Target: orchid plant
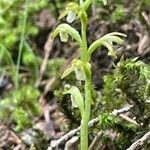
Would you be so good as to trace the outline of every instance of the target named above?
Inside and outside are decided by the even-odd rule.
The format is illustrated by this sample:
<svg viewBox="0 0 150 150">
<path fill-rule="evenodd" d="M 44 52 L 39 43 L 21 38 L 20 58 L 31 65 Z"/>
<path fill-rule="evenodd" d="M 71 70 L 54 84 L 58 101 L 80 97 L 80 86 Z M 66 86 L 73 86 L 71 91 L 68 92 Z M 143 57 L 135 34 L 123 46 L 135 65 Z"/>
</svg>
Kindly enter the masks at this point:
<svg viewBox="0 0 150 150">
<path fill-rule="evenodd" d="M 63 94 L 70 94 L 71 98 L 72 106 L 79 109 L 81 117 L 81 123 L 80 144 L 80 149 L 83 150 L 88 150 L 88 123 L 90 119 L 92 101 L 92 92 L 91 71 L 91 66 L 90 61 L 92 53 L 98 48 L 102 46 L 104 46 L 109 50 L 108 55 L 109 55 L 116 58 L 116 56 L 115 52 L 113 48 L 113 43 L 121 44 L 124 41 L 119 37 L 125 37 L 126 35 L 121 33 L 115 32 L 109 33 L 100 38 L 96 40 L 88 47 L 87 40 L 87 24 L 88 20 L 87 13 L 86 13 L 93 1 L 91 0 L 80 0 L 79 4 L 74 2 L 70 2 L 66 7 L 65 11 L 60 15 L 59 19 L 66 17 L 67 23 L 71 23 L 77 19 L 79 19 L 81 23 L 81 34 L 75 29 L 69 25 L 70 24 L 65 23 L 58 25 L 54 31 L 52 32 L 51 37 L 54 38 L 58 35 L 59 35 L 62 42 L 67 42 L 70 35 L 76 42 L 77 42 L 80 48 L 80 59 L 73 59 L 70 65 L 63 73 L 61 78 L 63 79 L 64 78 L 74 71 L 76 76 L 76 79 L 80 81 L 84 81 L 84 94 L 82 94 L 78 88 L 79 87 L 73 86 L 66 86 L 65 90 L 64 90 Z M 106 0 L 103 2 L 106 3 Z"/>
</svg>

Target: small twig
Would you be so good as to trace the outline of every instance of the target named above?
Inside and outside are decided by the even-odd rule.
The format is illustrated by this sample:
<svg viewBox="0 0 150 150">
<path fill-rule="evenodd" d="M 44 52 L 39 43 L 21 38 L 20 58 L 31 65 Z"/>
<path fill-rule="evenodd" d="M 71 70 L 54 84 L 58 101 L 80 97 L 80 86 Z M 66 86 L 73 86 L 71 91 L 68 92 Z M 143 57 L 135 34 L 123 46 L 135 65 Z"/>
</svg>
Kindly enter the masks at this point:
<svg viewBox="0 0 150 150">
<path fill-rule="evenodd" d="M 47 82 L 44 88 L 43 96 L 47 96 L 45 95 L 51 90 L 52 86 L 56 80 L 56 78 L 54 77 L 52 78 L 50 78 Z"/>
<path fill-rule="evenodd" d="M 49 92 L 51 88 L 56 79 L 54 76 L 53 78 L 51 78 L 48 80 L 46 85 L 45 85 L 43 94 L 40 96 L 39 101 L 41 107 L 43 112 L 45 111 L 46 103 L 45 97 L 48 92 L 48 90 Z"/>
<path fill-rule="evenodd" d="M 123 113 L 125 113 L 129 111 L 133 106 L 131 105 L 128 107 L 127 107 L 117 110 L 115 110 L 111 113 L 116 116 L 118 115 L 123 119 L 131 123 L 139 126 L 139 124 L 134 120 L 128 116 Z"/>
<path fill-rule="evenodd" d="M 141 13 L 141 14 L 143 17 L 148 26 L 150 27 L 150 19 L 148 15 L 144 12 Z"/>
<path fill-rule="evenodd" d="M 49 146 L 48 150 L 51 150 L 56 147 L 60 144 L 64 142 L 65 141 L 66 141 L 76 134 L 81 128 L 81 126 L 80 126 L 77 128 L 72 130 L 63 136 L 61 137 L 57 140 L 52 140 L 50 144 L 50 148 Z M 112 113 L 113 115 L 117 115 L 128 112 L 131 108 L 133 106 L 129 106 L 118 110 L 114 110 Z M 89 127 L 93 126 L 93 124 L 97 123 L 99 121 L 99 117 L 98 117 L 96 118 L 95 118 L 90 121 L 89 121 L 88 125 Z"/>
<path fill-rule="evenodd" d="M 78 128 L 72 130 L 68 133 L 63 136 L 57 140 L 55 140 L 51 141 L 50 146 L 48 149 L 49 150 L 51 150 L 56 147 L 61 143 L 67 140 L 71 137 L 75 135 L 80 129 L 80 125 Z"/>
<path fill-rule="evenodd" d="M 139 54 L 143 54 L 146 47 L 148 47 L 149 43 L 150 42 L 148 33 L 144 33 L 146 34 L 142 37 L 141 37 L 138 48 L 138 52 Z"/>
<path fill-rule="evenodd" d="M 53 46 L 53 39 L 51 37 L 50 35 L 44 47 L 45 53 L 45 54 L 40 70 L 40 75 L 38 80 L 36 84 L 36 86 L 40 86 L 39 85 L 42 79 L 47 66 L 49 56 Z"/>
<path fill-rule="evenodd" d="M 102 136 L 103 134 L 103 132 L 101 131 L 99 132 L 98 133 L 96 137 L 95 137 L 91 144 L 89 148 L 89 150 L 93 150 L 96 144 Z"/>
<path fill-rule="evenodd" d="M 150 25 L 149 21 L 150 23 L 150 18 L 148 14 L 144 11 L 143 12 L 141 8 L 139 11 L 139 18 L 142 25 L 142 27 L 145 27 L 142 29 L 146 29 L 148 32 L 149 34 L 150 32 Z"/>
<path fill-rule="evenodd" d="M 146 141 L 150 140 L 150 131 L 148 132 L 144 135 L 144 136 L 133 143 L 127 150 L 135 150 L 137 148 L 141 147 Z"/>
<path fill-rule="evenodd" d="M 71 149 L 74 143 L 75 144 L 79 139 L 79 137 L 77 136 L 72 137 L 70 140 L 67 141 L 65 145 L 65 149 L 63 150 L 71 150 Z"/>
<path fill-rule="evenodd" d="M 131 123 L 137 125 L 135 126 L 139 126 L 139 124 L 134 120 L 128 116 L 124 114 L 120 114 L 119 116 L 123 119 Z"/>
<path fill-rule="evenodd" d="M 128 112 L 133 106 L 131 104 L 130 106 L 117 110 L 115 109 L 113 110 L 112 115 L 115 115 L 116 116 L 120 114 Z"/>
</svg>

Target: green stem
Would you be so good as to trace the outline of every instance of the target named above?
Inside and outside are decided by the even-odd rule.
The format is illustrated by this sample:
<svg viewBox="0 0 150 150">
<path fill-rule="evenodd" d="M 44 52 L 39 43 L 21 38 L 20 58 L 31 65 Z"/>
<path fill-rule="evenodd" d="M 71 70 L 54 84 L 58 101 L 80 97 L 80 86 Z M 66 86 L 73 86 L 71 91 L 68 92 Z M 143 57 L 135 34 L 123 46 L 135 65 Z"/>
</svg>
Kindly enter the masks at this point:
<svg viewBox="0 0 150 150">
<path fill-rule="evenodd" d="M 87 37 L 86 33 L 87 31 L 87 17 L 86 13 L 82 12 L 84 13 L 81 16 L 81 32 L 82 38 L 81 55 L 81 61 L 83 61 L 85 65 L 84 68 L 84 69 L 86 76 L 84 89 L 85 91 L 85 105 L 83 114 L 81 122 L 81 137 L 80 141 L 81 146 L 81 150 L 88 150 L 88 123 L 90 119 L 91 105 L 91 72 L 90 67 L 88 63 L 88 59 L 86 58 L 88 58 Z"/>
<path fill-rule="evenodd" d="M 80 131 L 81 137 L 80 142 L 81 146 L 81 150 L 88 150 L 88 121 L 87 123 L 86 119 L 87 121 L 86 114 L 84 114 L 82 119 L 81 122 L 81 133 Z"/>
<path fill-rule="evenodd" d="M 84 90 L 85 88 L 85 109 L 83 115 L 83 117 L 81 121 L 81 150 L 88 150 L 88 123 L 90 119 L 91 107 L 91 73 L 90 68 L 85 68 L 86 76 L 85 85 Z"/>
<path fill-rule="evenodd" d="M 84 62 L 86 62 L 86 58 L 88 53 L 87 48 L 87 37 L 86 33 L 87 29 L 87 17 L 86 13 L 82 13 L 81 18 L 81 31 L 82 43 L 80 51 L 81 49 L 81 60 Z"/>
<path fill-rule="evenodd" d="M 28 12 L 28 8 L 29 0 L 26 0 L 25 7 L 24 15 L 23 22 L 22 31 L 21 35 L 21 39 L 19 47 L 19 51 L 17 61 L 17 67 L 16 76 L 17 80 L 16 85 L 16 91 L 18 89 L 19 85 L 19 71 L 20 65 L 21 57 L 23 46 L 25 34 L 26 26 Z"/>
</svg>

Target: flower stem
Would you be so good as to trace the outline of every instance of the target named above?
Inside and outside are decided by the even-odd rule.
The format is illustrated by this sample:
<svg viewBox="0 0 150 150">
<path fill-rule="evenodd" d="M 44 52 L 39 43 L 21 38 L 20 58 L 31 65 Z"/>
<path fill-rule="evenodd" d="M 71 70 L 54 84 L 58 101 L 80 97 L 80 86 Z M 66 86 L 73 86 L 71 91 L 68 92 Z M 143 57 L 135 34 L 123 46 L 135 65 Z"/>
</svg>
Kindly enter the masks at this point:
<svg viewBox="0 0 150 150">
<path fill-rule="evenodd" d="M 83 117 L 81 121 L 81 150 L 88 150 L 88 123 L 90 119 L 91 107 L 91 79 L 87 76 L 86 75 L 85 85 L 84 90 L 85 88 L 85 109 L 83 115 Z"/>
<path fill-rule="evenodd" d="M 83 13 L 81 16 L 81 30 L 82 44 L 80 49 L 81 55 L 81 61 L 86 62 L 87 59 L 86 58 L 88 53 L 87 48 L 87 34 L 86 36 L 87 28 L 87 17 L 86 13 Z"/>
<path fill-rule="evenodd" d="M 87 28 L 87 17 L 86 13 L 83 13 L 81 17 L 81 27 L 82 41 L 81 54 L 81 61 L 83 61 L 85 65 L 84 68 L 85 74 L 86 76 L 84 89 L 85 91 L 85 95 L 84 110 L 81 122 L 81 139 L 80 137 L 81 150 L 88 150 L 88 123 L 90 119 L 91 107 L 91 70 L 87 57 L 88 59 L 87 42 L 87 34 L 86 36 Z"/>
</svg>

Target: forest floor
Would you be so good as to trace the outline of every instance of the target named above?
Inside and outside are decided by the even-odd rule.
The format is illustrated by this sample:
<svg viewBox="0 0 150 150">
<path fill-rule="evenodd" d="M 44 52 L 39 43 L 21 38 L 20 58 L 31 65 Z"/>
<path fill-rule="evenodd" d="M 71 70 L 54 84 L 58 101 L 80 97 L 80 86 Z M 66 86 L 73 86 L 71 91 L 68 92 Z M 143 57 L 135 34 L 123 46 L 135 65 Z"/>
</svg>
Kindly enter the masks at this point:
<svg viewBox="0 0 150 150">
<path fill-rule="evenodd" d="M 42 110 L 42 115 L 38 118 L 34 118 L 35 122 L 32 128 L 26 129 L 19 133 L 13 130 L 13 124 L 7 124 L 0 123 L 0 150 L 7 150 L 11 149 L 16 150 L 24 150 L 28 149 L 33 150 L 34 148 L 43 150 L 50 146 L 50 141 L 61 137 L 71 130 L 79 126 L 79 120 L 75 121 L 74 123 L 70 123 L 69 117 L 68 113 L 66 116 L 67 111 L 63 105 L 63 108 L 60 102 L 59 104 L 57 97 L 55 97 L 54 91 L 58 89 L 64 85 L 65 81 L 58 81 L 58 77 L 48 78 L 43 77 L 46 70 L 47 61 L 52 58 L 64 58 L 65 62 L 60 69 L 59 74 L 66 68 L 73 58 L 78 58 L 79 56 L 78 51 L 75 50 L 79 48 L 74 42 L 70 41 L 69 44 L 62 44 L 58 38 L 54 41 L 48 38 L 49 34 L 58 23 L 56 19 L 46 10 L 42 10 L 39 14 L 39 27 L 40 31 L 38 35 L 31 39 L 30 43 L 36 45 L 36 51 L 43 59 L 42 65 L 40 67 L 40 75 L 37 84 L 42 93 L 39 98 L 39 102 L 41 106 Z M 92 78 L 96 91 L 101 91 L 103 88 L 103 76 L 111 72 L 114 67 L 113 63 L 117 64 L 123 55 L 125 59 L 138 57 L 139 60 L 141 60 L 147 64 L 150 64 L 150 37 L 149 32 L 145 25 L 143 25 L 141 21 L 136 18 L 134 19 L 132 18 L 120 23 L 113 23 L 112 21 L 99 19 L 99 17 L 93 14 L 89 19 L 87 36 L 88 34 L 88 43 L 90 44 L 91 42 L 107 33 L 114 31 L 124 33 L 128 36 L 120 47 L 116 46 L 117 57 L 118 56 L 117 60 L 113 60 L 110 56 L 107 55 L 108 51 L 104 48 L 101 48 L 101 50 L 95 52 L 92 56 L 92 68 L 93 76 Z M 145 12 L 145 18 L 148 25 L 150 21 L 150 14 Z M 79 22 L 73 24 L 74 27 L 79 30 Z M 65 140 L 61 144 L 61 149 L 64 149 Z M 72 122 L 75 118 L 71 118 Z M 107 148 L 110 150 L 110 147 Z"/>
</svg>

